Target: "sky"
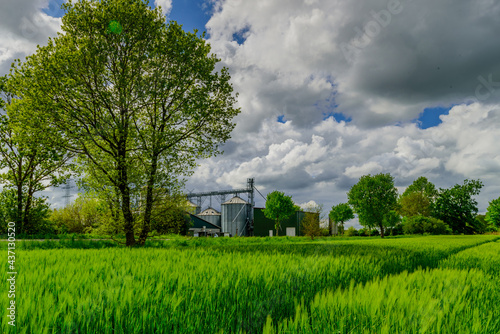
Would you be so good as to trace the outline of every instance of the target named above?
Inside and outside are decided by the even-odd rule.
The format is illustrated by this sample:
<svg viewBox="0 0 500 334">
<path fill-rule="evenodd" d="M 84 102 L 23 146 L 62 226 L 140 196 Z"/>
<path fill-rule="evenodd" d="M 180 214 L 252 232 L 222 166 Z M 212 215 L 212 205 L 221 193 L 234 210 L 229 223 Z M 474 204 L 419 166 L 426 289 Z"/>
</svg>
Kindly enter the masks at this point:
<svg viewBox="0 0 500 334">
<path fill-rule="evenodd" d="M 241 113 L 235 118 L 236 126 L 231 138 L 223 145 L 224 155 L 201 161 L 186 185 L 188 191 L 211 191 L 245 187 L 247 178 L 254 177 L 257 189 L 264 195 L 273 190 L 283 191 L 299 204 L 314 202 L 323 205 L 328 212 L 332 205 L 347 201 L 347 192 L 364 174 L 391 173 L 400 192 L 420 176 L 425 176 L 438 187 L 447 188 L 468 179 L 480 179 L 485 185 L 477 199 L 480 213 L 485 213 L 489 201 L 500 197 L 500 46 L 498 39 L 500 28 L 500 2 L 493 0 L 370 0 L 250 0 L 155 0 L 150 5 L 161 5 L 167 20 L 176 20 L 187 30 L 205 31 L 213 52 L 229 70 Z M 0 0 L 0 75 L 8 73 L 12 59 L 25 57 L 59 31 L 63 13 L 59 8 L 63 0 Z M 61 205 L 63 192 L 59 189 L 51 189 L 46 193 L 54 207 Z M 256 206 L 264 206 L 264 199 L 257 194 Z"/>
</svg>

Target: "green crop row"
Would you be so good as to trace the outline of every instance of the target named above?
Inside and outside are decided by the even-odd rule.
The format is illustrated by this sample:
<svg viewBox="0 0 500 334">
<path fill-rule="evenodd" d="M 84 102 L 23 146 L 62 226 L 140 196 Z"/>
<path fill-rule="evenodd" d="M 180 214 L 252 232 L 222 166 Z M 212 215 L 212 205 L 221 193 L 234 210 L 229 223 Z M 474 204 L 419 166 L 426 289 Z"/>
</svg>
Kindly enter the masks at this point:
<svg viewBox="0 0 500 334">
<path fill-rule="evenodd" d="M 464 270 L 476 268 L 496 277 L 497 280 L 500 275 L 500 241 L 484 244 L 477 247 L 467 249 L 456 254 L 442 261 L 439 266 L 443 268 L 447 268 L 464 269 Z"/>
<path fill-rule="evenodd" d="M 500 294 L 497 283 L 480 270 L 463 271 L 446 269 L 436 269 L 429 271 L 420 270 L 410 274 L 406 272 L 399 275 L 377 279 L 362 286 L 351 285 L 348 289 L 318 294 L 307 309 L 302 302 L 297 308 L 294 318 L 280 322 L 275 327 L 270 316 L 264 329 L 264 334 L 287 333 L 418 333 L 459 333 L 470 334 L 498 333 L 500 329 L 500 310 L 498 306 Z"/>
<path fill-rule="evenodd" d="M 395 284 L 396 276 L 386 277 L 404 272 L 415 272 L 415 277 L 422 277 L 418 268 L 435 268 L 445 258 L 461 254 L 464 249 L 487 242 L 483 247 L 490 246 L 497 236 L 447 236 L 433 237 L 356 240 L 347 239 L 310 241 L 303 239 L 296 241 L 260 239 L 233 238 L 226 241 L 209 239 L 175 240 L 164 242 L 155 241 L 148 248 L 64 249 L 39 249 L 18 251 L 16 263 L 18 273 L 16 283 L 16 315 L 17 333 L 233 333 L 241 332 L 260 333 L 264 327 L 269 331 L 276 329 L 284 333 L 296 320 L 309 318 L 316 302 L 329 307 L 322 299 L 331 300 L 335 294 L 358 293 L 360 299 L 375 300 L 374 290 L 365 290 L 372 284 L 387 284 L 379 291 L 385 291 Z M 0 307 L 5 311 L 8 301 L 5 294 L 1 294 Z M 11 328 L 2 320 L 1 332 L 8 333 Z M 7 268 L 0 275 L 0 279 L 5 283 Z M 352 313 L 346 313 L 344 321 L 350 321 Z M 372 328 L 361 322 L 360 328 Z M 403 292 L 408 290 L 408 286 L 401 286 Z M 406 277 L 414 277 L 412 273 L 405 273 Z M 420 279 L 413 286 L 426 280 Z M 488 326 L 497 326 L 494 321 Z M 334 327 L 325 327 L 326 332 Z"/>
<path fill-rule="evenodd" d="M 439 269 L 429 270 L 419 270 L 410 274 L 406 272 L 399 274 L 375 279 L 365 285 L 352 285 L 347 289 L 318 293 L 312 302 L 308 303 L 303 302 L 297 306 L 294 317 L 273 323 L 272 318 L 268 318 L 263 333 L 452 333 L 500 333 L 500 309 L 497 305 L 500 301 L 500 289 L 497 280 L 500 270 L 500 241 L 486 243 L 454 253 L 439 262 Z"/>
</svg>

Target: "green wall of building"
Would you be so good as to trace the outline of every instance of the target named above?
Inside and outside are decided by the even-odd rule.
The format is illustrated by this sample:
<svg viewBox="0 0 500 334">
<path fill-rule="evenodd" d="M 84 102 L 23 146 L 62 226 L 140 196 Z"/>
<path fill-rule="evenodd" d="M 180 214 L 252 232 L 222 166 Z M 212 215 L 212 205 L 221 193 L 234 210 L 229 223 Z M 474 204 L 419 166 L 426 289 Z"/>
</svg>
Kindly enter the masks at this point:
<svg viewBox="0 0 500 334">
<path fill-rule="evenodd" d="M 273 230 L 273 235 L 276 236 L 275 225 L 275 221 L 265 217 L 263 212 L 264 208 L 254 208 L 254 230 L 253 232 L 254 236 L 269 236 L 269 230 Z M 286 227 L 296 227 L 296 235 L 298 236 L 302 235 L 301 222 L 305 215 L 305 213 L 301 211 L 297 211 L 294 215 L 287 220 L 281 223 L 281 228 L 279 232 L 279 236 L 286 236 Z"/>
</svg>

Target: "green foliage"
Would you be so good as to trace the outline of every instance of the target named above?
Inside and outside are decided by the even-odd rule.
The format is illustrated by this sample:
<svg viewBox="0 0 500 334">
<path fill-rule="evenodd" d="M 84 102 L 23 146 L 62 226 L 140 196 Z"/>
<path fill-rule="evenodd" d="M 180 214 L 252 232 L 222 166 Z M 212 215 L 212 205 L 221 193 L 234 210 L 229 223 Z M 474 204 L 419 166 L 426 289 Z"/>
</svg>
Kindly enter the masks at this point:
<svg viewBox="0 0 500 334">
<path fill-rule="evenodd" d="M 384 237 L 384 229 L 387 225 L 387 220 L 383 219 L 396 207 L 397 201 L 397 190 L 394 186 L 394 178 L 389 174 L 378 174 L 374 176 L 366 175 L 361 177 L 357 184 L 352 187 L 348 193 L 349 203 L 353 208 L 355 213 L 357 213 L 361 224 L 366 227 L 376 227 L 380 229 L 381 237 Z"/>
<path fill-rule="evenodd" d="M 320 228 L 320 236 L 325 237 L 329 236 L 330 234 L 330 232 L 328 228 Z"/>
<path fill-rule="evenodd" d="M 431 208 L 438 194 L 438 192 L 433 183 L 429 182 L 426 177 L 420 177 L 412 183 L 398 199 L 398 206 L 397 210 L 400 215 L 406 217 L 410 217 L 418 215 L 427 216 L 431 216 Z"/>
<path fill-rule="evenodd" d="M 471 180 L 465 179 L 463 185 L 458 184 L 449 189 L 440 189 L 440 191 L 433 207 L 433 216 L 443 221 L 450 226 L 454 233 L 469 233 L 479 232 L 476 226 L 476 217 L 478 210 L 477 201 L 472 197 L 479 194 L 480 190 L 483 186 L 482 182 L 478 180 Z"/>
<path fill-rule="evenodd" d="M 384 226 L 386 226 L 388 231 L 389 231 L 391 236 L 394 235 L 394 231 L 397 230 L 401 222 L 401 217 L 397 211 L 395 210 L 391 210 L 388 214 L 384 216 Z"/>
<path fill-rule="evenodd" d="M 474 228 L 475 228 L 475 232 L 481 234 L 483 233 L 494 232 L 498 231 L 498 227 L 497 227 L 492 223 L 487 221 L 486 219 L 486 215 L 482 215 L 478 214 L 475 219 Z"/>
<path fill-rule="evenodd" d="M 329 217 L 333 223 L 337 224 L 341 224 L 339 230 L 341 231 L 340 233 L 342 236 L 344 229 L 344 222 L 354 218 L 354 214 L 352 208 L 346 203 L 339 203 L 338 205 L 334 205 L 331 210 L 329 214 Z"/>
<path fill-rule="evenodd" d="M 489 202 L 489 206 L 488 206 L 486 215 L 485 219 L 489 224 L 493 224 L 494 225 L 498 228 L 500 228 L 500 197 L 496 199 Z"/>
<path fill-rule="evenodd" d="M 153 208 L 152 215 L 152 222 L 151 226 L 152 230 L 159 234 L 177 234 L 186 235 L 190 227 L 191 220 L 187 212 L 189 209 L 184 196 L 167 196 L 162 201 L 158 201 Z"/>
<path fill-rule="evenodd" d="M 404 197 L 413 193 L 419 193 L 424 196 L 432 203 L 437 196 L 438 196 L 438 192 L 433 183 L 429 182 L 426 177 L 420 177 L 411 184 L 411 185 L 406 188 L 402 196 Z"/>
<path fill-rule="evenodd" d="M 266 218 L 274 220 L 275 224 L 276 236 L 280 235 L 279 234 L 280 226 L 281 222 L 287 219 L 295 213 L 295 205 L 292 200 L 291 196 L 287 196 L 282 192 L 277 191 L 273 191 L 266 196 L 266 206 L 263 211 Z"/>
<path fill-rule="evenodd" d="M 5 76 L 0 76 L 0 109 L 4 109 L 5 105 L 6 105 L 5 96 L 7 77 Z"/>
<path fill-rule="evenodd" d="M 352 236 L 356 236 L 358 235 L 358 231 L 352 226 L 350 226 L 345 232 L 345 236 L 352 237 Z"/>
<path fill-rule="evenodd" d="M 140 0 L 111 0 L 97 1 L 84 0 L 63 4 L 66 13 L 62 19 L 62 33 L 40 48 L 23 63 L 15 65 L 12 74 L 13 85 L 24 100 L 39 106 L 38 113 L 67 139 L 66 148 L 78 154 L 86 178 L 95 180 L 90 184 L 101 185 L 93 190 L 117 194 L 124 222 L 123 226 L 129 247 L 135 243 L 134 227 L 139 233 L 139 243 L 143 245 L 151 228 L 152 211 L 156 192 L 160 188 L 175 193 L 182 185 L 186 176 L 191 175 L 198 159 L 220 154 L 219 145 L 229 139 L 235 125 L 231 120 L 241 111 L 233 107 L 236 102 L 231 84 L 228 70 L 217 66 L 219 61 L 204 38 L 192 33 L 187 33 L 174 21 L 165 22 L 165 17 L 159 8 L 152 9 L 147 2 Z M 140 207 L 141 217 L 137 218 L 134 204 L 144 188 L 146 205 Z"/>
<path fill-rule="evenodd" d="M 445 223 L 441 220 L 431 217 L 416 215 L 418 216 L 405 217 L 402 222 L 403 230 L 405 234 L 431 234 L 435 235 L 444 234 L 451 234 L 452 232 L 451 228 Z"/>
<path fill-rule="evenodd" d="M 50 218 L 52 222 L 56 225 L 59 233 L 93 233 L 112 232 L 113 229 L 104 226 L 111 220 L 109 209 L 103 201 L 96 198 L 81 196 L 64 208 L 54 210 Z"/>
<path fill-rule="evenodd" d="M 398 211 L 400 215 L 406 217 L 410 217 L 419 215 L 424 216 L 431 216 L 431 203 L 428 197 L 424 194 L 420 192 L 412 192 L 408 194 L 400 197 L 398 201 L 399 206 Z"/>
<path fill-rule="evenodd" d="M 380 235 L 379 231 L 377 229 L 366 227 L 364 227 L 358 230 L 358 235 L 361 236 L 368 236 L 368 237 L 372 236 L 376 236 Z"/>
<path fill-rule="evenodd" d="M 9 218 L 16 222 L 18 233 L 33 234 L 37 230 L 45 230 L 47 226 L 36 226 L 35 221 L 44 225 L 44 218 L 34 218 L 42 214 L 40 209 L 43 205 L 35 194 L 48 188 L 62 184 L 70 177 L 71 165 L 69 161 L 73 156 L 62 147 L 64 141 L 44 120 L 37 116 L 36 111 L 39 106 L 21 98 L 15 95 L 10 81 L 3 77 L 0 81 L 0 91 L 3 95 L 1 107 L 7 111 L 0 116 L 0 169 L 4 169 L 0 176 L 0 183 L 6 188 L 14 190 L 15 200 L 10 210 L 15 210 L 16 215 Z"/>
<path fill-rule="evenodd" d="M 17 208 L 17 192 L 13 189 L 4 188 L 0 194 L 0 233 L 5 233 L 7 230 L 7 223 L 12 222 L 16 222 L 16 234 L 20 236 L 27 234 L 31 235 L 38 234 L 51 234 L 55 233 L 55 228 L 49 218 L 51 211 L 46 197 L 34 197 L 31 202 L 31 207 L 26 217 L 27 224 L 23 224 L 23 230 L 20 229 L 15 219 L 19 216 Z M 26 207 L 26 197 L 25 195 L 22 208 Z M 22 212 L 21 215 L 25 216 Z"/>
<path fill-rule="evenodd" d="M 323 230 L 320 226 L 320 219 L 322 211 L 322 205 L 315 206 L 309 207 L 305 209 L 305 215 L 301 222 L 302 226 L 302 231 L 304 235 L 310 237 L 313 241 L 314 237 L 318 237 L 323 234 Z"/>
</svg>

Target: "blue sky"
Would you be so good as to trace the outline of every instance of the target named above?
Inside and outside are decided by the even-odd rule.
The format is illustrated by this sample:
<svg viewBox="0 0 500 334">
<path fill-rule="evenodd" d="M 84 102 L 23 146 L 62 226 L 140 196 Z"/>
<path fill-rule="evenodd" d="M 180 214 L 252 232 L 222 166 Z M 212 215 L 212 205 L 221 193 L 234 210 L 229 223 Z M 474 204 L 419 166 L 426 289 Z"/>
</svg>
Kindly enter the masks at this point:
<svg viewBox="0 0 500 334">
<path fill-rule="evenodd" d="M 227 0 L 194 1 L 172 0 L 155 0 L 171 7 L 167 17 L 182 24 L 185 30 L 208 30 L 207 41 L 223 66 L 228 68 L 241 112 L 235 119 L 236 125 L 231 138 L 223 146 L 225 154 L 200 161 L 185 188 L 195 191 L 204 191 L 245 187 L 247 177 L 254 177 L 258 189 L 264 193 L 277 189 L 291 195 L 298 205 L 312 201 L 328 207 L 346 201 L 346 192 L 364 174 L 391 173 L 400 192 L 419 176 L 425 176 L 439 187 L 446 188 L 469 179 L 481 179 L 485 185 L 478 198 L 480 212 L 485 212 L 489 201 L 500 196 L 500 65 L 500 44 L 496 43 L 500 29 L 500 2 L 457 0 L 452 5 L 446 0 L 397 1 L 377 0 L 368 1 L 262 0 L 247 1 Z M 8 73 L 12 60 L 33 53 L 37 44 L 42 45 L 60 29 L 60 0 L 19 0 L 0 4 L 0 74 Z M 55 206 L 60 205 L 62 197 L 61 189 L 51 189 L 47 194 Z"/>
<path fill-rule="evenodd" d="M 183 25 L 184 30 L 188 31 L 192 31 L 196 29 L 200 32 L 205 31 L 205 26 L 211 16 L 211 12 L 212 10 L 211 6 L 207 4 L 203 1 L 183 0 L 172 0 L 172 9 L 169 15 L 169 19 L 176 21 Z"/>
</svg>

